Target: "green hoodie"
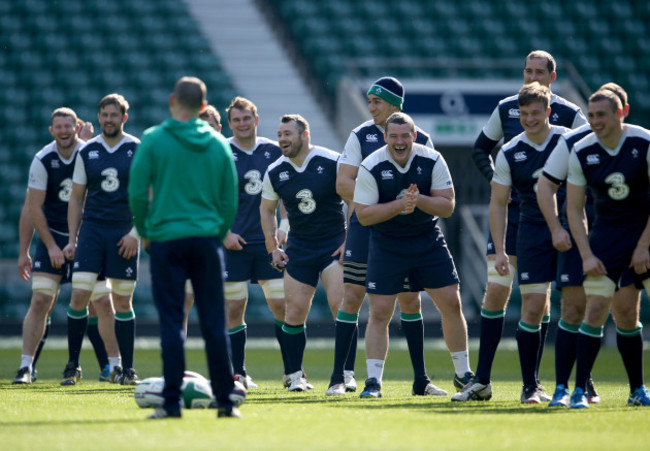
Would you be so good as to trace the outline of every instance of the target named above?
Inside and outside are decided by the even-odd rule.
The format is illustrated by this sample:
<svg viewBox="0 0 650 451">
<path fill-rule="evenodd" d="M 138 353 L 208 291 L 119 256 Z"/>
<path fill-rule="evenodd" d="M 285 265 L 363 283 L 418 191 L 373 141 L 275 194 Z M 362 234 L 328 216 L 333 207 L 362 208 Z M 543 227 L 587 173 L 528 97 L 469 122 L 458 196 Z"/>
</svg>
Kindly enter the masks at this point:
<svg viewBox="0 0 650 451">
<path fill-rule="evenodd" d="M 140 235 L 153 241 L 162 241 L 201 236 L 218 236 L 220 240 L 224 239 L 234 220 L 238 204 L 238 179 L 230 146 L 224 137 L 209 126 L 207 122 L 195 118 L 187 122 L 170 119 L 145 131 L 131 164 L 128 190 L 130 207 L 134 217 L 134 223 Z"/>
</svg>

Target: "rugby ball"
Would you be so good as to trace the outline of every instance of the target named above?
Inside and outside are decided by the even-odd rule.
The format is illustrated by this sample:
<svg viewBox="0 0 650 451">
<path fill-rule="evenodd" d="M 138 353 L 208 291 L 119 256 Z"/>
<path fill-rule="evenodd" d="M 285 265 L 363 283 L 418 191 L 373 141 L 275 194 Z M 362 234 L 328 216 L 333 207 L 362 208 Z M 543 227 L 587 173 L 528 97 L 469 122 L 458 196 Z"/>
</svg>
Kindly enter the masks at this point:
<svg viewBox="0 0 650 451">
<path fill-rule="evenodd" d="M 164 398 L 162 394 L 164 387 L 164 377 L 151 377 L 143 380 L 136 386 L 134 393 L 135 400 L 138 406 L 142 408 L 154 408 L 162 405 L 164 401 Z"/>
<path fill-rule="evenodd" d="M 184 379 L 187 378 L 196 378 L 201 379 L 207 382 L 207 380 L 204 376 L 199 373 L 192 371 L 186 370 L 184 373 Z"/>
<path fill-rule="evenodd" d="M 182 396 L 183 406 L 186 408 L 208 408 L 212 400 L 213 395 L 210 383 L 204 377 L 184 377 L 182 388 Z"/>
</svg>

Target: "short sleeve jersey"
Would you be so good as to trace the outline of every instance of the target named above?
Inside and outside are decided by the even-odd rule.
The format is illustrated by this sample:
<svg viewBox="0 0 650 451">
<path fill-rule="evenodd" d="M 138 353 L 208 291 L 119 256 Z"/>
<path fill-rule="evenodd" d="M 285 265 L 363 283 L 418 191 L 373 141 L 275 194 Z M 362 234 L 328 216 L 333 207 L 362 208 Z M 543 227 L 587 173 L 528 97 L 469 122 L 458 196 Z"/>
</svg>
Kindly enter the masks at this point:
<svg viewBox="0 0 650 451">
<path fill-rule="evenodd" d="M 453 183 L 447 165 L 441 154 L 432 148 L 414 143 L 411 155 L 405 167 L 399 165 L 391 158 L 386 146 L 378 150 L 364 160 L 361 164 L 355 188 L 354 199 L 355 203 L 367 205 L 386 203 L 393 201 L 402 197 L 411 184 L 416 184 L 420 193 L 430 195 L 431 190 L 441 190 L 453 188 Z M 398 236 L 416 236 L 434 229 L 438 218 L 416 208 L 412 214 L 400 214 L 386 221 L 370 226 L 383 234 Z"/>
<path fill-rule="evenodd" d="M 228 139 L 231 147 L 238 176 L 239 203 L 236 217 L 231 230 L 244 238 L 248 244 L 265 243 L 264 235 L 261 228 L 260 211 L 260 205 L 262 192 L 263 178 L 268 166 L 282 156 L 281 150 L 276 142 L 259 136 L 253 150 L 246 150 L 237 146 L 233 137 Z"/>
<path fill-rule="evenodd" d="M 30 168 L 28 187 L 40 190 L 46 191 L 43 210 L 49 228 L 63 234 L 68 234 L 67 212 L 72 186 L 72 180 L 75 158 L 78 151 L 85 143 L 79 140 L 69 159 L 64 159 L 59 152 L 54 140 L 35 155 Z"/>
<path fill-rule="evenodd" d="M 343 211 L 343 202 L 341 198 L 336 192 L 336 177 L 337 161 L 340 155 L 332 150 L 316 146 L 311 149 L 301 167 L 296 165 L 288 158 L 283 156 L 270 165 L 264 177 L 262 197 L 271 200 L 282 200 L 287 211 L 292 234 L 303 239 L 314 240 L 332 237 L 345 231 L 345 219 Z"/>
<path fill-rule="evenodd" d="M 566 127 L 552 126 L 548 136 L 542 144 L 535 144 L 523 133 L 517 136 L 502 147 L 497 156 L 494 175 L 492 181 L 501 185 L 510 186 L 517 190 L 520 200 L 520 217 L 539 222 L 544 222 L 544 217 L 537 203 L 536 195 L 538 178 L 542 174 L 544 165 L 551 152 L 556 146 L 563 133 L 568 131 Z"/>
<path fill-rule="evenodd" d="M 650 151 L 650 131 L 634 125 L 627 125 L 617 147 L 613 149 L 606 148 L 598 139 L 595 134 L 591 134 L 576 143 L 570 154 L 568 182 L 574 185 L 590 187 L 594 196 L 594 205 L 597 221 L 603 221 L 615 225 L 623 221 L 627 224 L 646 224 L 650 213 Z"/>
<path fill-rule="evenodd" d="M 339 163 L 358 167 L 364 159 L 376 150 L 386 145 L 384 138 L 385 129 L 375 124 L 373 120 L 369 120 L 355 128 L 350 134 L 340 158 Z M 428 134 L 416 126 L 416 143 L 428 146 L 433 148 L 433 144 Z"/>
<path fill-rule="evenodd" d="M 140 141 L 132 135 L 126 134 L 122 140 L 112 148 L 108 146 L 101 135 L 90 140 L 79 152 L 76 159 L 73 179 L 74 183 L 86 185 L 87 189 L 87 195 L 84 207 L 83 219 L 89 221 L 110 224 L 120 224 L 133 221 L 129 206 L 127 189 L 129 180 L 129 171 L 133 156 Z"/>
<path fill-rule="evenodd" d="M 502 137 L 505 144 L 524 131 L 520 121 L 520 114 L 518 104 L 518 93 L 500 101 L 483 129 L 483 133 L 490 139 L 494 141 L 499 141 Z M 587 123 L 588 122 L 578 106 L 559 96 L 552 94 L 550 106 L 551 110 L 549 121 L 551 125 L 561 126 L 573 129 Z"/>
</svg>

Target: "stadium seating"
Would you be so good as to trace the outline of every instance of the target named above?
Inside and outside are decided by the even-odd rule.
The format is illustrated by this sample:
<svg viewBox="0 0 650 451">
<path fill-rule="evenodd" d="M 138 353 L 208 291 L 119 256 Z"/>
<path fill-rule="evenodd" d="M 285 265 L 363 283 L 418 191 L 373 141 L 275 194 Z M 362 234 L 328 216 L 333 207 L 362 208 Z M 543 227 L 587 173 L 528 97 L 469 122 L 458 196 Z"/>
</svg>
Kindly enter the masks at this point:
<svg viewBox="0 0 650 451">
<path fill-rule="evenodd" d="M 123 93 L 131 105 L 126 131 L 137 136 L 145 129 L 168 117 L 167 99 L 174 82 L 182 75 L 197 75 L 206 82 L 210 101 L 223 111 L 233 96 L 233 85 L 181 0 L 142 1 L 116 0 L 109 2 L 70 0 L 62 3 L 45 0 L 24 0 L 19 2 L 0 2 L 0 40 L 4 45 L 0 50 L 0 134 L 0 176 L 3 182 L 0 186 L 0 258 L 15 258 L 17 254 L 17 225 L 26 185 L 29 165 L 36 151 L 52 139 L 48 131 L 51 110 L 59 106 L 73 107 L 81 118 L 93 121 L 97 132 L 97 104 L 101 97 L 112 92 Z"/>
<path fill-rule="evenodd" d="M 469 67 L 451 69 L 439 63 L 458 59 L 470 61 L 476 57 L 521 58 L 531 50 L 539 48 L 550 51 L 559 62 L 559 77 L 567 77 L 562 61 L 570 61 L 577 68 L 591 90 L 608 81 L 620 83 L 629 93 L 632 110 L 630 121 L 650 128 L 650 114 L 647 75 L 650 71 L 650 9 L 647 2 L 607 2 L 546 0 L 542 2 L 522 2 L 518 0 L 471 0 L 460 2 L 421 0 L 373 0 L 312 2 L 308 0 L 267 0 L 279 25 L 284 27 L 329 98 L 333 100 L 338 81 L 352 70 L 355 75 L 374 77 L 389 73 L 399 77 L 411 76 L 480 78 L 517 77 L 520 72 L 509 69 L 488 71 Z M 364 56 L 382 57 L 371 67 L 366 60 L 363 65 L 355 67 L 355 59 Z M 408 55 L 415 66 L 402 64 L 397 58 Z"/>
</svg>

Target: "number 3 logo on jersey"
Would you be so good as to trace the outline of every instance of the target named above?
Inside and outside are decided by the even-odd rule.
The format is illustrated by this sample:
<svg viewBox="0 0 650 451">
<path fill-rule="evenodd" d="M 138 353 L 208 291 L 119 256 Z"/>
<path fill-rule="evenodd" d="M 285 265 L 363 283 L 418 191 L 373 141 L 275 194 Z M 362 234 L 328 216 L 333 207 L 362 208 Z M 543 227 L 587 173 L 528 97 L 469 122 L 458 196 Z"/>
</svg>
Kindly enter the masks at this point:
<svg viewBox="0 0 650 451">
<path fill-rule="evenodd" d="M 308 189 L 303 189 L 296 194 L 296 198 L 301 200 L 298 205 L 298 209 L 304 214 L 310 214 L 314 212 L 316 208 L 316 202 L 313 198 L 313 193 Z"/>
<path fill-rule="evenodd" d="M 118 176 L 118 171 L 114 168 L 106 168 L 100 174 L 106 178 L 101 182 L 101 187 L 104 191 L 109 192 L 113 192 L 119 189 L 120 183 Z"/>
<path fill-rule="evenodd" d="M 262 186 L 261 173 L 257 170 L 249 170 L 244 174 L 244 178 L 248 180 L 244 187 L 245 192 L 251 195 L 255 195 L 259 194 L 262 190 Z"/>
<path fill-rule="evenodd" d="M 625 175 L 619 172 L 616 172 L 611 174 L 605 179 L 605 183 L 612 185 L 608 190 L 609 196 L 614 200 L 622 200 L 628 197 L 630 190 L 629 186 L 625 182 Z"/>
<path fill-rule="evenodd" d="M 65 202 L 69 202 L 71 196 L 72 184 L 73 184 L 71 178 L 66 178 L 60 183 L 61 189 L 58 194 L 58 198 L 62 201 Z"/>
</svg>

